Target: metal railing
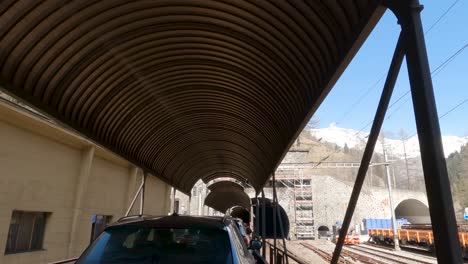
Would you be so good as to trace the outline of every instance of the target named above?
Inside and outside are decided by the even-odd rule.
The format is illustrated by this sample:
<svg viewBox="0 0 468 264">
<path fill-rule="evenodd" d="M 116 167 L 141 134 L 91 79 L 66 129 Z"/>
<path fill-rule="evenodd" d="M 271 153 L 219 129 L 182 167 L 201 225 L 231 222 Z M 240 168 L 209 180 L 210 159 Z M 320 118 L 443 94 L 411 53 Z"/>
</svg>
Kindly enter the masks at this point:
<svg viewBox="0 0 468 264">
<path fill-rule="evenodd" d="M 286 263 L 286 258 L 290 258 L 289 259 L 294 261 L 299 264 L 308 264 L 304 260 L 300 259 L 295 255 L 289 251 L 288 250 L 285 254 L 285 250 L 279 247 L 276 248 L 276 251 L 274 249 L 274 245 L 267 241 L 266 240 L 266 244 L 263 246 L 268 246 L 269 248 L 269 256 L 268 263 L 273 264 L 281 264 Z M 276 256 L 275 257 L 275 252 L 276 252 Z"/>
</svg>

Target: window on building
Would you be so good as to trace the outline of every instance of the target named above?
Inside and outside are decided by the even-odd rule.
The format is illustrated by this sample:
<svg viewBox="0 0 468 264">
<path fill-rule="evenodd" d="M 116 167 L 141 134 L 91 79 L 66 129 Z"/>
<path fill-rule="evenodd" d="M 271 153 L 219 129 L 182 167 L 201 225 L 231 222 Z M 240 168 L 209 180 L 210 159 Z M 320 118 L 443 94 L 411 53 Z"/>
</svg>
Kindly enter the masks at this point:
<svg viewBox="0 0 468 264">
<path fill-rule="evenodd" d="M 6 246 L 5 250 L 5 254 L 9 254 L 40 250 L 42 249 L 46 220 L 49 213 L 43 212 L 31 212 L 14 210 L 12 214 Z"/>
<path fill-rule="evenodd" d="M 102 232 L 107 226 L 111 221 L 112 217 L 113 216 L 105 215 L 93 215 L 92 218 L 92 223 L 91 238 L 91 242 L 95 240 Z"/>
</svg>

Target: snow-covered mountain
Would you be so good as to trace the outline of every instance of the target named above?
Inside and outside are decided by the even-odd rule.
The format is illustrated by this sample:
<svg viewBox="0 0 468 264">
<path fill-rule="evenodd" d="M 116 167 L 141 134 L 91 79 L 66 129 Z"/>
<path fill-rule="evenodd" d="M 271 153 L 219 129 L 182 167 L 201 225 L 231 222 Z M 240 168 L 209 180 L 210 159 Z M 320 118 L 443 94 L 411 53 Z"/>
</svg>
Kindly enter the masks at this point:
<svg viewBox="0 0 468 264">
<path fill-rule="evenodd" d="M 362 132 L 352 129 L 338 127 L 332 123 L 328 128 L 308 129 L 308 133 L 321 141 L 326 142 L 334 143 L 341 147 L 345 147 L 345 143 L 349 148 L 364 148 L 367 141 L 368 132 Z M 452 152 L 459 151 L 461 146 L 468 143 L 468 137 L 448 136 L 442 136 L 444 151 L 446 157 Z M 400 158 L 404 158 L 404 150 L 403 141 L 399 139 L 395 139 L 385 138 L 385 146 L 390 155 Z M 416 135 L 405 141 L 406 153 L 408 158 L 420 156 L 418 137 Z M 382 143 L 380 140 L 376 146 L 376 150 L 378 153 L 382 153 Z"/>
</svg>

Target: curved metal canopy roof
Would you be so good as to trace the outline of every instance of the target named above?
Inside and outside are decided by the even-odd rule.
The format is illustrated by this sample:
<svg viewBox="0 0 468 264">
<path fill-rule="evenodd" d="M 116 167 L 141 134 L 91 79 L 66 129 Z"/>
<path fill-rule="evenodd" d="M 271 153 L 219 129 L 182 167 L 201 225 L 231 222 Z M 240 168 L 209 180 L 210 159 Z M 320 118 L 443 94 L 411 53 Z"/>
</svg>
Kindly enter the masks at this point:
<svg viewBox="0 0 468 264">
<path fill-rule="evenodd" d="M 23 99 L 99 144 L 117 153 L 184 192 L 188 193 L 197 180 L 229 176 L 249 181 L 258 191 L 277 166 L 290 145 L 318 106 L 383 13 L 376 0 L 334 1 L 221 1 L 197 0 L 135 1 L 120 0 L 90 1 L 74 0 L 70 1 L 2 0 L 0 4 L 0 54 L 1 84 L 6 91 Z"/>
<path fill-rule="evenodd" d="M 245 208 L 246 210 L 250 210 L 250 199 L 248 195 L 244 192 L 244 188 L 238 184 L 230 181 L 222 181 L 220 182 L 216 182 L 207 187 L 210 191 L 210 192 L 205 199 L 204 204 L 214 209 L 224 213 L 230 208 L 235 206 L 239 206 Z"/>
<path fill-rule="evenodd" d="M 235 189 L 240 191 L 244 191 L 244 187 L 241 185 L 233 181 L 223 180 L 225 181 L 221 181 L 215 182 L 206 187 L 211 191 L 213 191 L 225 189 Z"/>
</svg>

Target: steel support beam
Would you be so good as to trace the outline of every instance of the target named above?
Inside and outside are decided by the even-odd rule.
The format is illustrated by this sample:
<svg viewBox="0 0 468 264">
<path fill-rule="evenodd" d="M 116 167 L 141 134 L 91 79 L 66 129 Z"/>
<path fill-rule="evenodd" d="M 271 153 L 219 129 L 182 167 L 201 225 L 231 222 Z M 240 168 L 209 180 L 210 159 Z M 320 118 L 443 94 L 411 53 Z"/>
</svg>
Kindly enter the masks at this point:
<svg viewBox="0 0 468 264">
<path fill-rule="evenodd" d="M 400 34 L 390 66 L 379 103 L 377 109 L 372 126 L 358 172 L 351 196 L 348 205 L 342 227 L 339 234 L 339 238 L 336 245 L 331 262 L 333 264 L 337 264 L 350 224 L 365 178 L 374 150 L 386 113 L 402 63 L 404 55 L 404 49 L 402 33 Z"/>
<path fill-rule="evenodd" d="M 125 214 L 125 216 L 128 216 L 130 212 L 133 207 L 135 202 L 139 195 L 143 187 L 143 182 L 142 182 L 134 196 Z"/>
<path fill-rule="evenodd" d="M 278 204 L 277 194 L 276 189 L 276 184 L 275 184 L 273 189 L 273 193 L 275 206 L 274 210 L 276 211 L 276 214 L 278 218 L 281 236 L 282 236 L 283 247 L 284 255 L 283 255 L 286 260 L 286 264 L 289 264 L 288 254 L 286 242 L 285 238 L 284 231 L 281 214 L 280 215 L 280 210 Z M 273 173 L 273 177 L 274 181 L 276 180 L 275 177 L 275 173 Z"/>
<path fill-rule="evenodd" d="M 191 213 L 191 203 L 192 195 L 190 195 L 189 198 L 188 205 L 187 214 L 190 215 Z"/>
<path fill-rule="evenodd" d="M 394 12 L 398 19 L 405 37 L 406 57 L 409 78 L 421 154 L 422 163 L 432 225 L 438 262 L 443 263 L 462 263 L 462 258 L 454 210 L 443 147 L 431 76 L 420 15 L 422 7 L 417 0 L 401 1 L 392 0 L 383 3 Z"/>
<path fill-rule="evenodd" d="M 137 167 L 132 165 L 129 172 L 129 177 L 127 189 L 127 199 L 125 204 L 128 205 L 132 204 L 132 202 L 135 196 L 135 190 L 138 194 L 140 182 L 138 177 L 140 169 Z M 123 215 L 126 216 L 128 215 L 127 210 L 128 212 L 128 208 L 124 208 Z"/>
<path fill-rule="evenodd" d="M 143 215 L 144 209 L 145 190 L 145 186 L 147 174 L 147 172 L 144 172 L 142 178 L 142 186 L 140 190 L 140 206 L 139 215 Z"/>
<path fill-rule="evenodd" d="M 176 213 L 176 208 L 175 206 L 176 202 L 175 204 L 176 200 L 176 193 L 177 191 L 175 187 L 173 187 L 172 198 L 172 213 Z"/>
<path fill-rule="evenodd" d="M 259 203 L 258 194 L 256 194 L 255 199 L 256 203 L 255 214 L 255 221 L 254 234 L 255 236 L 259 236 L 260 235 L 259 228 L 259 214 L 260 210 L 259 207 L 260 207 Z"/>
<path fill-rule="evenodd" d="M 273 255 L 276 262 L 277 248 L 277 215 L 275 199 L 275 192 L 276 186 L 275 179 L 275 175 L 273 172 L 272 181 L 273 196 L 272 203 L 273 201 L 272 205 L 273 227 L 273 239 L 274 245 L 273 243 L 274 248 L 273 251 L 274 249 Z"/>
<path fill-rule="evenodd" d="M 261 193 L 262 197 L 262 226 L 261 230 L 262 234 L 262 255 L 265 259 L 266 257 L 266 241 L 265 237 L 266 233 L 266 213 L 265 206 L 265 194 L 263 188 L 262 189 Z"/>
</svg>

